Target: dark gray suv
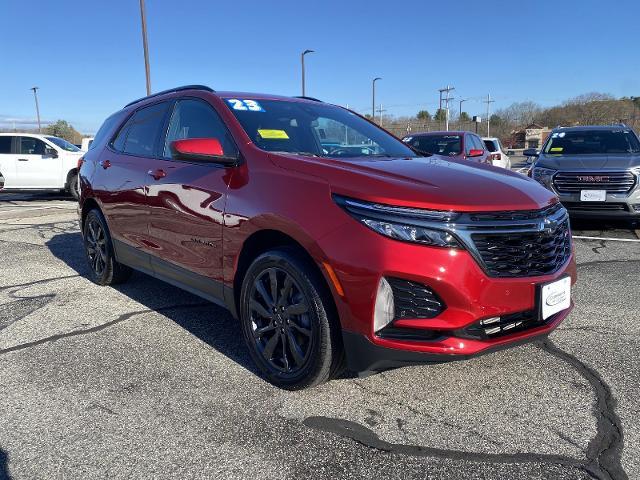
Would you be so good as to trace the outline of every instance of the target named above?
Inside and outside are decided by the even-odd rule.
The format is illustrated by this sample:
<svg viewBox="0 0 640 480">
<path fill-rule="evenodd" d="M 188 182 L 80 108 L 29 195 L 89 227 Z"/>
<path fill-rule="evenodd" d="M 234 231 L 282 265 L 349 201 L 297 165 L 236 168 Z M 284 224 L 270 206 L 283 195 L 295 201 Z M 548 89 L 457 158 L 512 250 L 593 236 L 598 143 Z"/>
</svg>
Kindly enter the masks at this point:
<svg viewBox="0 0 640 480">
<path fill-rule="evenodd" d="M 530 172 L 530 176 L 557 194 L 563 204 L 573 216 L 595 218 L 615 218 L 640 219 L 640 140 L 632 129 L 624 125 L 564 127 L 553 129 L 541 151 L 530 149 L 524 151 L 524 155 L 536 157 Z"/>
</svg>

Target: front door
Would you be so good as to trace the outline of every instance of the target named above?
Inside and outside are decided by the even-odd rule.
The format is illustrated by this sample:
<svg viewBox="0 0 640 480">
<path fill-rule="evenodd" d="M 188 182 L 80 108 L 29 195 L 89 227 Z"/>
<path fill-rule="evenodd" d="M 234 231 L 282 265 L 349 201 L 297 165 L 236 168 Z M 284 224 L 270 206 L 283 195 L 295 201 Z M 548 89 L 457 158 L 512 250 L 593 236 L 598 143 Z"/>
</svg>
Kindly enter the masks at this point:
<svg viewBox="0 0 640 480">
<path fill-rule="evenodd" d="M 57 151 L 48 145 L 41 139 L 33 137 L 19 136 L 17 148 L 16 179 L 17 185 L 13 188 L 63 188 L 65 183 L 63 178 L 62 165 L 62 161 L 58 156 Z"/>
<path fill-rule="evenodd" d="M 222 144 L 225 156 L 238 156 L 238 151 L 229 132 L 213 107 L 203 99 L 187 98 L 176 101 L 168 126 L 162 149 L 162 160 L 158 160 L 148 187 L 147 198 L 150 212 L 149 225 L 149 240 L 153 243 L 156 254 L 152 260 L 154 270 L 166 278 L 171 278 L 213 299 L 222 297 L 222 240 L 223 216 L 229 179 L 233 170 L 213 163 L 202 163 L 173 160 L 169 144 L 175 140 L 191 138 L 216 138 Z"/>
</svg>

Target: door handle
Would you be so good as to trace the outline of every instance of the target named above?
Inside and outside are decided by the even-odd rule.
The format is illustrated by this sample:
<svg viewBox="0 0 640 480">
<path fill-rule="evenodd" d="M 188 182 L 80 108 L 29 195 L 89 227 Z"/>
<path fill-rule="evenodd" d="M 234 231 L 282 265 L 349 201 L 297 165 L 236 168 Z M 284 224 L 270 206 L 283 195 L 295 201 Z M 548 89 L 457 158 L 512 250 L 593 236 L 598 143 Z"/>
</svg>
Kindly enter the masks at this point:
<svg viewBox="0 0 640 480">
<path fill-rule="evenodd" d="M 22 158 L 17 160 L 23 162 L 24 162 L 28 161 L 28 159 Z"/>
<path fill-rule="evenodd" d="M 157 170 L 150 170 L 146 173 L 151 176 L 156 180 L 160 180 L 162 178 L 166 177 L 166 173 L 164 170 L 160 169 L 155 169 Z"/>
<path fill-rule="evenodd" d="M 102 168 L 105 169 L 106 169 L 112 166 L 111 162 L 108 160 L 103 160 L 99 162 L 100 166 L 104 167 Z"/>
</svg>

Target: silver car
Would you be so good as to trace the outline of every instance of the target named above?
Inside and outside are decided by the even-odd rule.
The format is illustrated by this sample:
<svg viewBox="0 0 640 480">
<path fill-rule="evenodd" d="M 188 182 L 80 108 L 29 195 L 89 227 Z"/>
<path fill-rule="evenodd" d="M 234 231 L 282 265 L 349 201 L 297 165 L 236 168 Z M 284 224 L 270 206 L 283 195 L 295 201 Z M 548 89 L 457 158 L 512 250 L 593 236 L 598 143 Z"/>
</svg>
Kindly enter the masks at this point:
<svg viewBox="0 0 640 480">
<path fill-rule="evenodd" d="M 557 194 L 563 204 L 574 217 L 640 219 L 640 140 L 632 129 L 624 125 L 602 126 L 561 127 L 553 130 L 540 151 L 529 149 L 523 152 L 525 156 L 536 157 L 530 172 L 533 178 Z"/>
</svg>

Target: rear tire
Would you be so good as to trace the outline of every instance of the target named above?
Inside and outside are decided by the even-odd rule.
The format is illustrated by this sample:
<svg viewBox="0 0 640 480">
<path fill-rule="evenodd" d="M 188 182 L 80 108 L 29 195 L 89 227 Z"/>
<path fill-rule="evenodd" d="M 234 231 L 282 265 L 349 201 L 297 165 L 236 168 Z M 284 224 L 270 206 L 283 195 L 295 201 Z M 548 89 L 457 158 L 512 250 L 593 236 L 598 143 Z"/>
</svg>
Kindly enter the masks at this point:
<svg viewBox="0 0 640 480">
<path fill-rule="evenodd" d="M 69 176 L 67 188 L 67 191 L 69 194 L 73 199 L 78 200 L 79 196 L 79 192 L 78 177 L 77 173 Z"/>
<path fill-rule="evenodd" d="M 240 303 L 240 314 L 242 333 L 252 358 L 266 378 L 277 387 L 292 390 L 303 389 L 323 383 L 339 371 L 343 361 L 343 352 L 339 322 L 322 279 L 307 259 L 292 248 L 283 248 L 267 252 L 257 257 L 249 267 L 242 283 Z"/>
<path fill-rule="evenodd" d="M 130 267 L 121 264 L 116 261 L 110 234 L 104 217 L 98 209 L 92 209 L 87 215 L 85 219 L 83 231 L 83 237 L 85 249 L 89 266 L 89 276 L 92 281 L 99 285 L 113 285 L 125 282 L 131 275 L 132 271 Z"/>
</svg>

